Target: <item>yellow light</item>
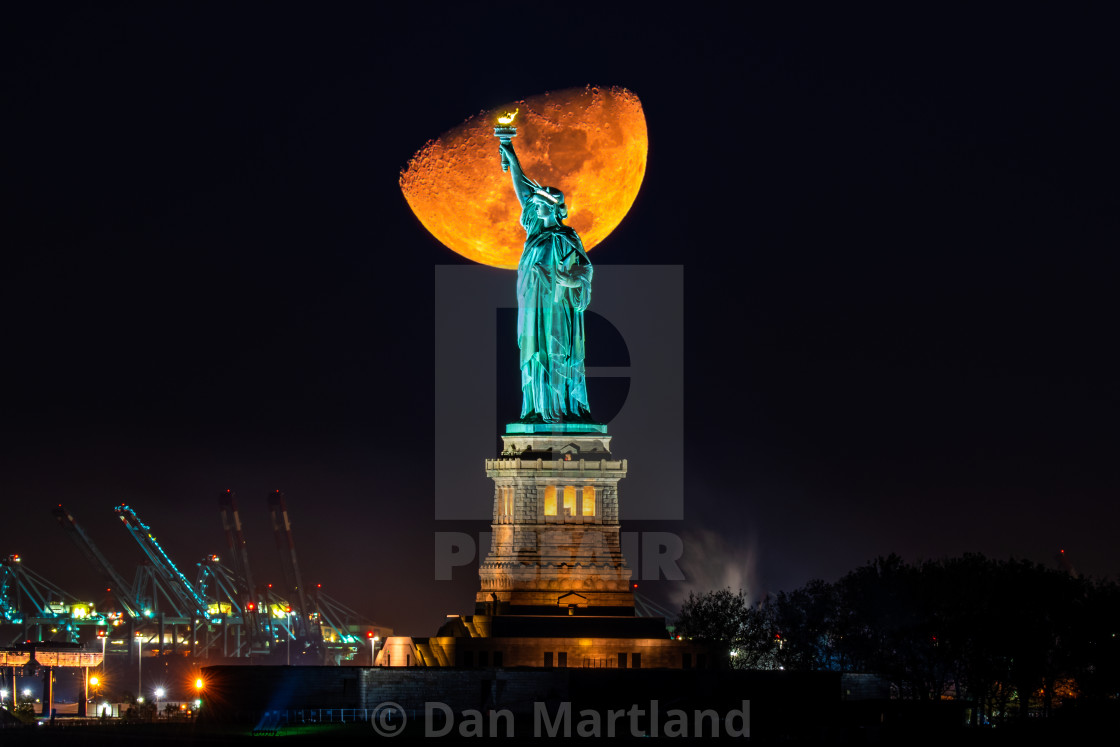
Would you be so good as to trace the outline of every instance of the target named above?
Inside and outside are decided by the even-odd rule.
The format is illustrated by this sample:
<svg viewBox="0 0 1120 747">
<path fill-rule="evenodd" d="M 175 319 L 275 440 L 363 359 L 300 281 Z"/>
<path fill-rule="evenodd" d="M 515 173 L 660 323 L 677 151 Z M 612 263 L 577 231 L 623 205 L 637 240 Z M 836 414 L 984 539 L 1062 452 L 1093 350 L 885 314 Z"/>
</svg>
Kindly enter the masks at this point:
<svg viewBox="0 0 1120 747">
<path fill-rule="evenodd" d="M 513 123 L 514 119 L 519 111 L 519 107 L 513 112 L 508 112 L 504 115 L 498 117 L 498 121 L 499 125 L 509 125 Z"/>
<path fill-rule="evenodd" d="M 203 688 L 204 684 L 202 679 L 200 678 L 195 680 L 195 688 L 199 690 Z"/>
<path fill-rule="evenodd" d="M 99 680 L 97 676 L 92 676 L 89 680 L 89 684 L 93 686 L 97 686 L 99 684 Z"/>
<path fill-rule="evenodd" d="M 564 487 L 563 498 L 563 508 L 566 516 L 576 516 L 576 487 L 568 485 Z"/>
</svg>

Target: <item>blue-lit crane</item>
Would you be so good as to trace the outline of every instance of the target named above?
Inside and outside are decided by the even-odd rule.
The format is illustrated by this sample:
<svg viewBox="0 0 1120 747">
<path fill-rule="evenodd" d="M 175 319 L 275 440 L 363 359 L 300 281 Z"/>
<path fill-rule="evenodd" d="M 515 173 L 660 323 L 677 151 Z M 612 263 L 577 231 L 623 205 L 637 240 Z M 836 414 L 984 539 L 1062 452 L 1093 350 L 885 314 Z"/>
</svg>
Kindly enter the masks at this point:
<svg viewBox="0 0 1120 747">
<path fill-rule="evenodd" d="M 21 626 L 21 631 L 11 640 L 11 644 L 33 637 L 40 641 L 44 640 L 43 627 L 47 627 L 50 633 L 49 639 L 61 639 L 74 644 L 79 640 L 79 624 L 92 625 L 104 625 L 104 617 L 96 614 L 92 604 L 82 601 L 27 566 L 19 555 L 11 555 L 0 561 L 0 623 Z M 36 628 L 34 636 L 30 635 L 32 627 Z"/>
<path fill-rule="evenodd" d="M 133 509 L 123 504 L 115 508 L 116 513 L 130 534 L 151 562 L 151 575 L 164 583 L 159 587 L 167 593 L 167 601 L 172 602 L 175 617 L 208 619 L 208 605 L 206 599 L 195 589 L 193 585 L 177 567 L 158 542 L 148 525 L 142 522 Z"/>
<path fill-rule="evenodd" d="M 203 623 L 209 631 L 210 616 L 207 601 L 172 561 L 150 529 L 129 506 L 121 504 L 115 508 L 115 512 L 150 562 L 137 568 L 133 591 L 138 597 L 150 595 L 153 605 L 143 611 L 146 616 L 154 616 L 158 625 L 158 642 L 161 653 L 165 651 L 165 625 L 171 625 L 173 649 L 178 646 L 178 631 L 180 626 L 191 626 L 191 640 L 198 640 L 201 633 L 198 626 Z M 235 624 L 239 648 L 242 622 L 239 609 L 235 614 L 223 619 L 222 635 L 224 640 L 228 625 Z M 161 597 L 170 609 L 166 610 L 161 607 Z M 192 646 L 197 655 L 198 649 Z"/>
<path fill-rule="evenodd" d="M 142 618 L 142 613 L 145 608 L 143 604 L 138 602 L 131 586 L 105 557 L 69 511 L 59 504 L 52 512 L 59 524 L 71 538 L 85 557 L 109 585 L 107 589 L 120 607 L 122 612 L 130 619 Z"/>
</svg>

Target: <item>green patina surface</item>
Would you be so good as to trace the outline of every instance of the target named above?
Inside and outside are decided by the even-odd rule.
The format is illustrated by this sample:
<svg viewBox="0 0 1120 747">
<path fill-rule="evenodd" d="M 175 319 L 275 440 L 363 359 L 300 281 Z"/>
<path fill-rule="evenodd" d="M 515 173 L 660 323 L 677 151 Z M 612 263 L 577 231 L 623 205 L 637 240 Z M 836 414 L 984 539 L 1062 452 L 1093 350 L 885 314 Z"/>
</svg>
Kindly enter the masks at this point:
<svg viewBox="0 0 1120 747">
<path fill-rule="evenodd" d="M 583 432 L 602 432 L 593 427 L 586 389 L 584 315 L 591 298 L 592 267 L 578 233 L 561 222 L 568 216 L 563 193 L 557 189 L 541 185 L 524 174 L 509 138 L 517 131 L 508 127 L 498 129 L 503 166 L 508 165 L 516 195 L 522 208 L 520 221 L 526 232 L 526 239 L 519 263 L 517 280 L 518 318 L 517 329 L 523 399 L 520 421 L 534 430 L 510 430 L 514 433 L 552 432 L 558 428 L 537 430 L 535 420 L 551 426 L 565 425 L 573 421 L 581 422 Z"/>
</svg>

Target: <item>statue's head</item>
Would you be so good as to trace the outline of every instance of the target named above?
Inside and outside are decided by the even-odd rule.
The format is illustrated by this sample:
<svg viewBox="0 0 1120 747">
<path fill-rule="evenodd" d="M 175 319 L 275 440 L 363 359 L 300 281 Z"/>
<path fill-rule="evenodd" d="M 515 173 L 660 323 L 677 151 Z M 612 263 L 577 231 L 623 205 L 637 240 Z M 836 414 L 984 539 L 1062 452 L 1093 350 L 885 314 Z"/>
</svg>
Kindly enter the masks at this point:
<svg viewBox="0 0 1120 747">
<path fill-rule="evenodd" d="M 537 208 L 538 214 L 542 219 L 550 215 L 559 220 L 567 219 L 567 213 L 563 192 L 553 187 L 541 187 L 533 192 L 533 201 Z"/>
</svg>

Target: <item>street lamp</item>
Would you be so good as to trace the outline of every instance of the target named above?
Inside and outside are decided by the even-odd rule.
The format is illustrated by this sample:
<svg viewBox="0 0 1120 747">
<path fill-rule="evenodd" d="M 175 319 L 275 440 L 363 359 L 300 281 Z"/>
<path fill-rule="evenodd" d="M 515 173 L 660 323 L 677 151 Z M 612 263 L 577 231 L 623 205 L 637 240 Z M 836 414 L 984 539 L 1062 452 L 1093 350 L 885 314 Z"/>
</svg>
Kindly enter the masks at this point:
<svg viewBox="0 0 1120 747">
<path fill-rule="evenodd" d="M 371 655 L 371 666 L 375 666 L 376 650 L 376 646 L 380 639 L 378 635 L 376 635 L 371 631 L 367 631 L 367 637 L 370 641 Z"/>
<path fill-rule="evenodd" d="M 159 708 L 160 702 L 165 695 L 165 690 L 161 687 L 157 687 L 154 692 L 156 699 L 156 709 L 157 719 L 159 716 Z"/>
<path fill-rule="evenodd" d="M 143 641 L 142 637 L 138 635 L 136 640 L 138 645 L 138 686 L 137 693 L 138 699 L 142 697 L 142 645 Z"/>
<path fill-rule="evenodd" d="M 287 663 L 290 667 L 290 655 L 291 641 L 293 637 L 291 627 L 292 608 L 289 606 L 285 606 L 286 625 L 285 630 L 287 639 L 286 646 L 287 651 L 286 655 Z"/>
</svg>

